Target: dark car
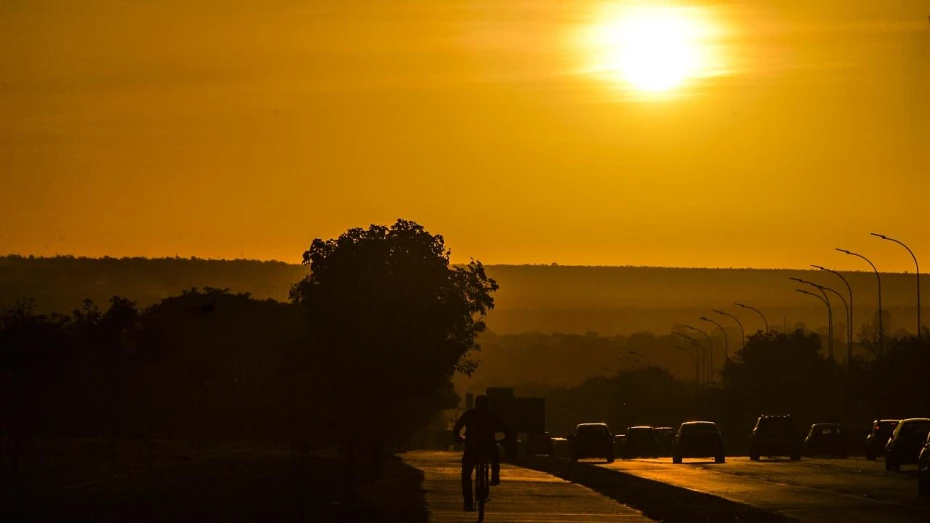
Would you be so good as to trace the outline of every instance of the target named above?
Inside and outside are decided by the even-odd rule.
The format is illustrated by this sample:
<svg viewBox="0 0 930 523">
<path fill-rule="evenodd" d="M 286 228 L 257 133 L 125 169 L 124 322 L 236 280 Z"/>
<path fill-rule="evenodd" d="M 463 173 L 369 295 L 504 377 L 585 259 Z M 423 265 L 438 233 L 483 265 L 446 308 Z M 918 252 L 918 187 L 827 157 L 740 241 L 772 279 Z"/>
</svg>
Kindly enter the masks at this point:
<svg viewBox="0 0 930 523">
<path fill-rule="evenodd" d="M 796 424 L 790 415 L 764 415 L 759 417 L 750 437 L 749 458 L 754 461 L 758 461 L 761 456 L 789 456 L 791 460 L 801 460 L 803 442 Z"/>
<path fill-rule="evenodd" d="M 552 456 L 554 453 L 554 444 L 549 432 L 543 432 L 541 433 L 530 433 L 527 437 L 525 448 L 526 455 L 541 455 Z"/>
<path fill-rule="evenodd" d="M 921 450 L 918 460 L 918 491 L 920 495 L 926 496 L 930 496 L 930 435 L 929 433 L 927 439 Z"/>
<path fill-rule="evenodd" d="M 671 454 L 673 444 L 676 434 L 676 430 L 672 427 L 656 427 L 655 429 L 659 446 L 659 454 L 663 456 L 667 456 Z"/>
<path fill-rule="evenodd" d="M 889 439 L 885 449 L 886 460 L 885 469 L 889 471 L 899 471 L 902 464 L 916 464 L 920 453 L 930 430 L 930 418 L 911 418 L 900 421 Z"/>
<path fill-rule="evenodd" d="M 843 458 L 847 457 L 847 442 L 845 432 L 840 424 L 830 423 L 817 423 L 812 425 L 804 441 L 804 446 L 805 454 L 809 456 L 824 455 L 833 456 Z"/>
<path fill-rule="evenodd" d="M 615 455 L 621 455 L 623 446 L 626 438 L 626 434 L 614 434 L 614 443 Z"/>
<path fill-rule="evenodd" d="M 673 442 L 672 459 L 673 463 L 682 463 L 683 458 L 706 457 L 713 457 L 716 463 L 725 463 L 725 454 L 723 438 L 715 423 L 707 421 L 691 421 L 681 425 Z"/>
<path fill-rule="evenodd" d="M 898 419 L 881 419 L 873 421 L 872 425 L 872 429 L 866 440 L 866 447 L 865 456 L 867 460 L 876 460 L 877 455 L 885 455 L 885 447 L 899 421 Z"/>
<path fill-rule="evenodd" d="M 604 458 L 609 463 L 614 462 L 614 437 L 605 423 L 583 423 L 578 425 L 573 433 L 569 436 L 570 452 L 570 457 L 572 461 L 585 458 Z"/>
<path fill-rule="evenodd" d="M 639 457 L 648 457 L 657 458 L 659 451 L 659 444 L 655 429 L 650 426 L 634 426 L 627 429 L 625 439 L 622 448 L 622 455 L 623 459 L 629 459 Z"/>
</svg>

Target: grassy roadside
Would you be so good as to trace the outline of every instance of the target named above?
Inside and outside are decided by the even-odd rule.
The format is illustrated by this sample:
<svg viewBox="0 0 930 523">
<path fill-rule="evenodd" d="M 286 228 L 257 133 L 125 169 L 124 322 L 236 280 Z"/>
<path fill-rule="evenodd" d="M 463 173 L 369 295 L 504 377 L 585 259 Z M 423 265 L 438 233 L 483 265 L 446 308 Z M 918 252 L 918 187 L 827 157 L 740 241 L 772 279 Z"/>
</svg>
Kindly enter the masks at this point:
<svg viewBox="0 0 930 523">
<path fill-rule="evenodd" d="M 541 457 L 525 457 L 514 461 L 516 465 L 548 473 L 571 482 L 581 484 L 617 501 L 640 511 L 649 518 L 666 523 L 735 522 L 744 523 L 796 523 L 796 520 L 707 494 L 672 486 L 667 484 L 586 464 Z"/>
</svg>

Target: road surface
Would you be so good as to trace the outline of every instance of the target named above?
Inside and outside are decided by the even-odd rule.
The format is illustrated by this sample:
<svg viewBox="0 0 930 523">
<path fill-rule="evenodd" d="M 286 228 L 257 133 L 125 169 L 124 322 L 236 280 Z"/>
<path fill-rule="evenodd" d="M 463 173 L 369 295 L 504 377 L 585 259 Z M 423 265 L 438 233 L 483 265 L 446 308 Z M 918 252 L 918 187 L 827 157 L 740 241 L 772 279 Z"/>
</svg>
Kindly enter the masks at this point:
<svg viewBox="0 0 930 523">
<path fill-rule="evenodd" d="M 885 472 L 883 461 L 870 462 L 860 458 L 834 459 L 804 459 L 796 463 L 786 459 L 764 459 L 757 463 L 743 457 L 729 457 L 725 464 L 715 464 L 711 461 L 685 459 L 684 465 L 673 465 L 670 458 L 653 459 L 619 460 L 612 464 L 597 464 L 609 469 L 713 495 L 811 523 L 843 521 L 847 523 L 930 522 L 930 500 L 917 496 L 916 467 L 904 467 L 903 473 Z"/>
<path fill-rule="evenodd" d="M 531 522 L 535 523 L 580 522 L 619 523 L 644 523 L 653 521 L 634 510 L 582 486 L 565 481 L 545 473 L 503 464 L 501 473 L 502 485 L 492 488 L 485 521 L 497 523 Z M 437 451 L 417 451 L 404 454 L 402 458 L 408 463 L 424 472 L 423 486 L 431 523 L 476 522 L 476 513 L 466 513 L 462 511 L 460 472 L 461 453 Z"/>
</svg>

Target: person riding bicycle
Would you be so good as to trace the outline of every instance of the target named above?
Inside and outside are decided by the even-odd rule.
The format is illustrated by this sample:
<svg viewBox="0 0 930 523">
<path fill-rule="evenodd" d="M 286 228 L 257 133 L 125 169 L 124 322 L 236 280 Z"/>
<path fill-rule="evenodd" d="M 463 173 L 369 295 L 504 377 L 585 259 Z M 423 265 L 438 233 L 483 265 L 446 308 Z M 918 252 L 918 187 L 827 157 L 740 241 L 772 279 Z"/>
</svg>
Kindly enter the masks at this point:
<svg viewBox="0 0 930 523">
<path fill-rule="evenodd" d="M 512 438 L 509 428 L 497 414 L 490 410 L 489 399 L 484 395 L 480 395 L 475 398 L 475 407 L 465 412 L 455 423 L 453 431 L 456 442 L 460 443 L 464 442 L 464 451 L 462 459 L 462 473 L 461 477 L 465 511 L 473 511 L 472 473 L 481 457 L 485 457 L 491 465 L 491 475 L 490 486 L 500 485 L 500 457 L 495 436 L 496 432 L 503 432 L 508 441 Z M 465 427 L 465 437 L 461 438 L 460 431 Z"/>
</svg>

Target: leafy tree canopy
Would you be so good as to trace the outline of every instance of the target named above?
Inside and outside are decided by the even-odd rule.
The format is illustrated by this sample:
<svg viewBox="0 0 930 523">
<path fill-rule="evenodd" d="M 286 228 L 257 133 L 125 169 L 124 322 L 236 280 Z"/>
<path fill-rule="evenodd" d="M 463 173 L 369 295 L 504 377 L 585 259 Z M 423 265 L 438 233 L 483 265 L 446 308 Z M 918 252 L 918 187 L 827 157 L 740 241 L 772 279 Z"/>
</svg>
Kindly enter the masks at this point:
<svg viewBox="0 0 930 523">
<path fill-rule="evenodd" d="M 486 275 L 481 263 L 475 260 L 463 267 L 453 266 L 442 236 L 430 234 L 424 227 L 412 221 L 399 220 L 390 227 L 372 225 L 367 229 L 353 228 L 334 240 L 314 240 L 302 258 L 312 273 L 292 288 L 291 299 L 305 308 L 315 336 L 324 368 L 343 383 L 361 384 L 385 399 L 403 400 L 415 394 L 430 394 L 437 387 L 443 386 L 456 371 L 471 373 L 478 363 L 468 357 L 469 352 L 477 348 L 476 336 L 486 328 L 483 319 L 494 303 L 491 295 L 499 286 Z"/>
</svg>

